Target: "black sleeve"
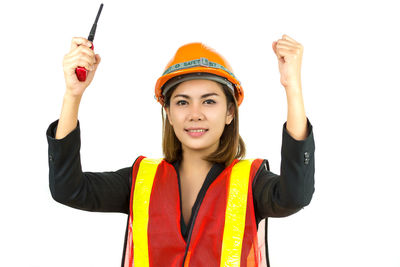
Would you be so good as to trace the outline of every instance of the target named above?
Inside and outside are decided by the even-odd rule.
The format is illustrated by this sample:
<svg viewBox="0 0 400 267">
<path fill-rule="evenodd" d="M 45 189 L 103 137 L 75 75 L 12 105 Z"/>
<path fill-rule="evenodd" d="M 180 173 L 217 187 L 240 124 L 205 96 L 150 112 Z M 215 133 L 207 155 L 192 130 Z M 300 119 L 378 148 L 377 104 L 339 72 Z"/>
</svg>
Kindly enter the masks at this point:
<svg viewBox="0 0 400 267">
<path fill-rule="evenodd" d="M 55 134 L 58 123 L 58 119 L 50 124 L 46 132 L 48 144 L 49 184 L 52 197 L 58 202 L 74 208 L 88 211 L 109 212 L 119 212 L 129 214 L 129 205 L 131 178 L 131 167 L 122 168 L 116 171 L 104 172 L 82 172 L 80 157 L 80 144 L 81 146 L 79 121 L 75 129 L 62 139 L 55 139 Z"/>
<path fill-rule="evenodd" d="M 253 182 L 253 197 L 257 222 L 266 217 L 284 217 L 293 214 L 309 204 L 314 192 L 314 173 L 315 169 L 314 162 L 314 156 L 315 146 L 312 125 L 307 117 L 307 125 L 308 133 L 306 139 L 302 140 L 296 140 L 289 134 L 286 128 L 286 122 L 284 123 L 283 128 L 281 154 L 280 176 L 269 170 L 268 160 L 265 160 L 258 171 Z"/>
</svg>

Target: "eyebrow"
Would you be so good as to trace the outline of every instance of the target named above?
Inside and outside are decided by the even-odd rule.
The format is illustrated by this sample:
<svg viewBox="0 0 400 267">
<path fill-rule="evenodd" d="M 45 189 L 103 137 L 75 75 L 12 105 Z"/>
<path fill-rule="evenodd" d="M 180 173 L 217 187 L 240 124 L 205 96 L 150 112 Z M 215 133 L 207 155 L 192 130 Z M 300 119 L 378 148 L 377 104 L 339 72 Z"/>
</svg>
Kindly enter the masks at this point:
<svg viewBox="0 0 400 267">
<path fill-rule="evenodd" d="M 201 96 L 202 100 L 204 98 L 206 98 L 210 96 L 220 96 L 216 93 L 207 93 L 209 94 L 205 94 Z M 187 95 L 183 94 L 177 94 L 179 95 L 175 95 L 174 98 L 181 97 L 188 99 L 189 99 L 191 98 Z"/>
</svg>

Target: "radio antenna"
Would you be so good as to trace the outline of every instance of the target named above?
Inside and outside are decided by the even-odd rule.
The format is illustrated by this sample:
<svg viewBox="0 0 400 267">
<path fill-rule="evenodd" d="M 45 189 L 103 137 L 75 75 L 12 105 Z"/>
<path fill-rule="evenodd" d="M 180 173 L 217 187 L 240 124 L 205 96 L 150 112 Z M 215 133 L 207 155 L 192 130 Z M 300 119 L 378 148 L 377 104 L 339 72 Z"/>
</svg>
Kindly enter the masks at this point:
<svg viewBox="0 0 400 267">
<path fill-rule="evenodd" d="M 103 2 L 100 6 L 100 7 L 98 12 L 94 23 L 89 34 L 88 39 L 89 41 L 93 42 L 97 26 L 97 23 L 103 7 Z"/>
</svg>

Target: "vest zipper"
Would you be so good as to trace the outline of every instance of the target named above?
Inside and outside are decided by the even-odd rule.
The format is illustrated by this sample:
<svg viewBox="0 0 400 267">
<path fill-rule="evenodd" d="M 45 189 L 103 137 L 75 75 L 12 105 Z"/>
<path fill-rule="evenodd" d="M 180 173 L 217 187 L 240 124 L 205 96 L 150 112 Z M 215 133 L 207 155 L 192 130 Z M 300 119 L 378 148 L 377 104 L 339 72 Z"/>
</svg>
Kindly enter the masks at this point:
<svg viewBox="0 0 400 267">
<path fill-rule="evenodd" d="M 223 166 L 218 165 L 214 165 L 210 170 L 206 178 L 205 183 L 209 182 L 208 186 L 206 186 L 206 190 L 203 190 L 204 184 L 200 190 L 198 198 L 199 198 L 199 202 L 194 211 L 193 215 L 191 219 L 191 223 L 189 226 L 186 242 L 186 247 L 182 265 L 182 267 L 185 267 L 185 262 L 190 244 L 192 232 L 193 230 L 197 215 L 209 187 L 220 174 L 224 171 L 225 167 L 222 165 Z M 182 212 L 182 204 L 181 193 L 180 182 L 179 173 L 177 167 L 175 166 L 178 177 L 179 191 L 180 198 L 181 204 L 180 202 L 181 214 Z M 197 203 L 197 198 L 196 201 Z"/>
</svg>

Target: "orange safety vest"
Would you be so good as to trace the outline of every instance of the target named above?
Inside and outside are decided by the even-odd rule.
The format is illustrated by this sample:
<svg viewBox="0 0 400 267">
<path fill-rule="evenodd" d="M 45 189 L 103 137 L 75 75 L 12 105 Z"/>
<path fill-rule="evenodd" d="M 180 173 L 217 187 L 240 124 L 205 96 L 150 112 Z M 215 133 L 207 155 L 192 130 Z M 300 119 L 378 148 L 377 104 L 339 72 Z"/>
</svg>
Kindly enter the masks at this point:
<svg viewBox="0 0 400 267">
<path fill-rule="evenodd" d="M 150 159 L 140 155 L 133 166 L 132 173 L 132 183 L 127 241 L 125 254 L 124 267 L 147 267 L 172 266 L 176 267 L 225 266 L 258 267 L 261 262 L 261 254 L 257 238 L 257 228 L 254 210 L 252 184 L 254 178 L 263 161 L 262 159 L 248 160 L 234 160 L 229 166 L 225 168 L 209 187 L 200 206 L 195 212 L 195 221 L 189 232 L 186 242 L 182 236 L 180 228 L 180 198 L 177 174 L 173 165 L 162 159 Z"/>
</svg>

